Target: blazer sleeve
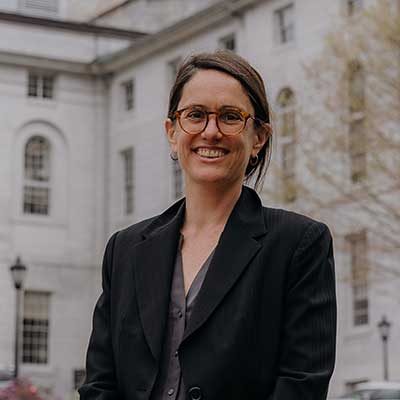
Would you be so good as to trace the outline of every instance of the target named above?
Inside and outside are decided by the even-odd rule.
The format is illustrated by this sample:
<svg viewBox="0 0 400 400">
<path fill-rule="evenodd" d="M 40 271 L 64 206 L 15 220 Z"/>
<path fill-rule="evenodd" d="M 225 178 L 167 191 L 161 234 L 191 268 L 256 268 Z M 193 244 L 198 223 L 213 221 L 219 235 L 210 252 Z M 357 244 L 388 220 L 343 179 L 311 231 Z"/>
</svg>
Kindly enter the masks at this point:
<svg viewBox="0 0 400 400">
<path fill-rule="evenodd" d="M 86 375 L 84 383 L 78 390 L 81 400 L 113 400 L 119 398 L 117 389 L 115 367 L 112 344 L 111 333 L 110 310 L 110 296 L 112 267 L 113 251 L 117 232 L 110 239 L 107 244 L 103 260 L 102 271 L 102 292 L 96 304 L 93 316 L 92 332 L 90 338 L 86 358 Z"/>
<path fill-rule="evenodd" d="M 279 372 L 274 391 L 268 400 L 326 400 L 329 382 L 334 369 L 336 337 L 336 305 L 334 264 L 332 244 L 332 238 L 328 229 L 325 225 L 317 222 L 311 222 L 307 228 L 293 256 L 288 275 L 287 287 L 280 354 Z"/>
</svg>

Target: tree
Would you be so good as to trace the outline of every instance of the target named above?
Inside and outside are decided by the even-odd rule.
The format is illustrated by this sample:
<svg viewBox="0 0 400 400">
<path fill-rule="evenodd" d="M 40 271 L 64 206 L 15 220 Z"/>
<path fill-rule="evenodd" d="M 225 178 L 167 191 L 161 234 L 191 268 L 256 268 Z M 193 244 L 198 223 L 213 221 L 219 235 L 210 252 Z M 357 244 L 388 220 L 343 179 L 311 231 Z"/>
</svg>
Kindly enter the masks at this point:
<svg viewBox="0 0 400 400">
<path fill-rule="evenodd" d="M 400 258 L 400 16 L 400 4 L 393 0 L 379 0 L 375 6 L 341 19 L 327 37 L 323 52 L 309 64 L 304 66 L 307 82 L 306 90 L 296 109 L 296 191 L 300 207 L 309 214 L 327 221 L 334 233 L 337 248 L 348 252 L 351 241 L 366 232 L 368 237 L 368 259 L 358 263 L 364 265 L 365 271 L 346 275 L 348 279 L 362 281 L 366 274 L 378 280 L 395 277 L 400 278 L 400 270 L 394 262 Z M 277 174 L 284 177 L 286 173 L 278 168 Z"/>
</svg>

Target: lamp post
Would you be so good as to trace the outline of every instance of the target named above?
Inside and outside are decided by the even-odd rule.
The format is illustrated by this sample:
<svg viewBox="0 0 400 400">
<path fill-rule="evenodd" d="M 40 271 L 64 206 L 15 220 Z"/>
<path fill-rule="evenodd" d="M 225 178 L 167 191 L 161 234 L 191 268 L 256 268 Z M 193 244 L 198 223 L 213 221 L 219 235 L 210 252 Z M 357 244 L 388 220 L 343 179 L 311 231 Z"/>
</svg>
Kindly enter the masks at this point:
<svg viewBox="0 0 400 400">
<path fill-rule="evenodd" d="M 19 360 L 20 338 L 20 318 L 21 296 L 23 287 L 26 274 L 27 268 L 21 261 L 20 257 L 17 257 L 15 264 L 10 267 L 10 270 L 16 292 L 16 305 L 15 328 L 15 333 L 14 364 L 14 378 L 18 378 L 19 366 Z"/>
<path fill-rule="evenodd" d="M 387 319 L 385 315 L 383 315 L 381 320 L 377 325 L 378 328 L 381 336 L 383 347 L 383 361 L 384 375 L 384 379 L 386 382 L 389 378 L 388 368 L 388 341 L 391 324 Z"/>
</svg>

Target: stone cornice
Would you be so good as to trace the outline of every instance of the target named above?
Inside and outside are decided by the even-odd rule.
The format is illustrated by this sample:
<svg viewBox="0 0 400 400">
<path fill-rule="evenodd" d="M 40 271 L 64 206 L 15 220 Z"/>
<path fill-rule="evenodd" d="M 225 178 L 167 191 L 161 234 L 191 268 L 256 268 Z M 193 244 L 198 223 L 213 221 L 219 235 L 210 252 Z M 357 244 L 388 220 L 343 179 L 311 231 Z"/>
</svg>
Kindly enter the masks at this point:
<svg viewBox="0 0 400 400">
<path fill-rule="evenodd" d="M 25 55 L 20 53 L 16 53 L 0 51 L 0 64 L 40 69 L 45 70 L 49 70 L 57 72 L 61 72 L 81 74 L 85 74 L 89 75 L 93 74 L 91 64 L 87 63 L 54 59 L 50 59 L 46 57 L 42 57 L 30 55 Z"/>
<path fill-rule="evenodd" d="M 30 16 L 14 13 L 9 13 L 0 11 L 0 21 L 3 21 L 28 25 L 39 26 L 43 28 L 63 30 L 90 34 L 94 34 L 106 37 L 132 39 L 138 39 L 148 35 L 147 34 L 140 32 L 116 28 L 101 26 L 83 22 L 77 22 Z"/>
<path fill-rule="evenodd" d="M 191 16 L 157 33 L 151 35 L 147 35 L 135 41 L 132 45 L 127 48 L 107 56 L 101 57 L 88 63 L 48 58 L 25 54 L 0 51 L 0 63 L 11 65 L 53 70 L 60 72 L 94 75 L 111 75 L 145 58 L 164 50 L 208 29 L 226 20 L 241 16 L 247 9 L 267 0 L 224 0 L 214 5 Z"/>
<path fill-rule="evenodd" d="M 226 20 L 242 15 L 245 10 L 266 0 L 224 0 L 181 21 L 157 33 L 150 35 L 138 40 L 126 49 L 110 55 L 97 59 L 92 66 L 94 72 L 99 73 L 108 73 L 120 70 L 140 60 L 189 38 Z"/>
</svg>

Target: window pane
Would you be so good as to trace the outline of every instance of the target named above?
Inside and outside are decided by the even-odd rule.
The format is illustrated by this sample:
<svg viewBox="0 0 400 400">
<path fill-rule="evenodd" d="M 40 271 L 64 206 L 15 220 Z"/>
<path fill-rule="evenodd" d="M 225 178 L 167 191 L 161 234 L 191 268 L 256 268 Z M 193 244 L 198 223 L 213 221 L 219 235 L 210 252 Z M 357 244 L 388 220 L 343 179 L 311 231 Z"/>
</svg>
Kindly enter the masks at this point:
<svg viewBox="0 0 400 400">
<path fill-rule="evenodd" d="M 177 199 L 183 196 L 183 177 L 182 170 L 178 161 L 173 161 L 172 165 L 173 171 L 173 193 L 174 199 Z"/>
<path fill-rule="evenodd" d="M 169 86 L 171 86 L 174 84 L 177 74 L 178 71 L 182 61 L 181 57 L 179 57 L 172 60 L 168 63 L 168 70 Z"/>
<path fill-rule="evenodd" d="M 365 78 L 363 69 L 361 65 L 357 62 L 353 62 L 349 64 L 349 102 L 350 112 L 352 113 L 364 111 L 365 107 Z"/>
<path fill-rule="evenodd" d="M 42 79 L 42 97 L 50 99 L 53 98 L 53 94 L 54 78 L 51 76 L 43 76 Z"/>
<path fill-rule="evenodd" d="M 44 187 L 24 186 L 24 213 L 29 214 L 33 214 L 48 215 L 49 211 L 49 189 Z"/>
<path fill-rule="evenodd" d="M 220 39 L 220 44 L 222 48 L 227 50 L 234 51 L 236 50 L 236 42 L 234 34 L 230 35 Z"/>
<path fill-rule="evenodd" d="M 294 138 L 296 129 L 295 122 L 296 117 L 295 114 L 295 97 L 293 92 L 290 88 L 285 88 L 279 93 L 277 101 L 279 110 L 279 133 L 281 136 L 285 136 Z"/>
<path fill-rule="evenodd" d="M 274 16 L 277 36 L 278 42 L 283 44 L 290 42 L 294 40 L 294 8 L 293 3 L 287 6 L 280 9 L 276 10 Z"/>
<path fill-rule="evenodd" d="M 134 84 L 133 80 L 130 80 L 122 84 L 124 93 L 125 110 L 129 111 L 129 110 L 133 109 L 134 105 Z"/>
<path fill-rule="evenodd" d="M 350 235 L 347 237 L 350 247 L 351 273 L 352 281 L 353 309 L 353 322 L 355 326 L 368 324 L 369 320 L 369 310 L 368 287 L 368 275 L 367 250 L 366 234 L 364 231 L 358 234 Z"/>
<path fill-rule="evenodd" d="M 49 325 L 49 307 L 50 295 L 48 292 L 30 291 L 25 291 L 24 296 L 23 335 L 22 333 L 23 340 L 22 347 L 23 351 L 22 358 L 24 363 L 46 364 L 48 360 L 48 347 Z"/>
<path fill-rule="evenodd" d="M 83 384 L 86 374 L 86 373 L 85 369 L 76 369 L 73 371 L 74 375 L 73 382 L 74 380 L 74 389 L 76 390 Z"/>
<path fill-rule="evenodd" d="M 351 16 L 359 12 L 362 8 L 362 0 L 347 0 L 347 12 L 348 16 Z"/>
<path fill-rule="evenodd" d="M 39 181 L 49 181 L 50 173 L 50 144 L 48 140 L 40 136 L 34 136 L 27 142 L 25 150 L 25 178 L 32 180 Z"/>
<path fill-rule="evenodd" d="M 38 79 L 39 79 L 37 75 L 32 73 L 29 73 L 28 78 L 28 96 L 31 97 L 37 97 L 38 95 Z"/>
<path fill-rule="evenodd" d="M 366 145 L 365 126 L 363 118 L 358 120 L 355 120 L 350 123 L 349 132 L 349 145 L 350 167 L 351 178 L 352 182 L 356 182 L 360 181 L 366 177 L 367 173 L 367 158 Z"/>
<path fill-rule="evenodd" d="M 31 14 L 41 16 L 53 17 L 57 15 L 59 10 L 59 0 L 19 0 L 19 4 L 18 8 L 22 11 Z"/>
<path fill-rule="evenodd" d="M 123 163 L 124 179 L 124 210 L 125 214 L 130 214 L 133 212 L 134 204 L 134 156 L 133 147 L 123 151 L 121 153 Z"/>
</svg>

